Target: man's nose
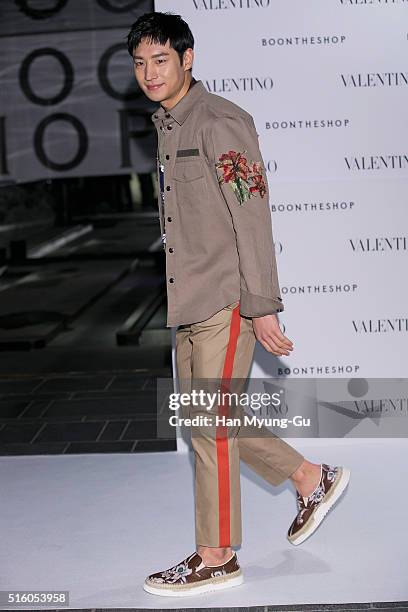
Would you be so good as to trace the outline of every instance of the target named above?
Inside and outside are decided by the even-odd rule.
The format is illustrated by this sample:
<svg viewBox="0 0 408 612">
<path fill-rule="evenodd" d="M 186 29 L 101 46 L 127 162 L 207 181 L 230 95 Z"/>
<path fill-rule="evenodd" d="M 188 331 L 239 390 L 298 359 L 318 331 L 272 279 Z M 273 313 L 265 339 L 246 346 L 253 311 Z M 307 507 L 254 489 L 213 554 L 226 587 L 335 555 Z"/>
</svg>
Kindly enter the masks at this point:
<svg viewBox="0 0 408 612">
<path fill-rule="evenodd" d="M 145 69 L 145 80 L 148 81 L 152 80 L 157 77 L 157 72 L 154 65 L 147 63 Z"/>
</svg>

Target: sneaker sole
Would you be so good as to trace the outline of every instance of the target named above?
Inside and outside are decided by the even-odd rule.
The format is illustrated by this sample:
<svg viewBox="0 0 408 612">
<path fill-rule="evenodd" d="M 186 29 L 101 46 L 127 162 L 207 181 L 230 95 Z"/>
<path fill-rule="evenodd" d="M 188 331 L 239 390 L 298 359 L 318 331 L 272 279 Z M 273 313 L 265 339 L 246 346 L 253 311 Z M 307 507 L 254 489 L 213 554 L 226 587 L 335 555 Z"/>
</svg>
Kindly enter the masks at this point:
<svg viewBox="0 0 408 612">
<path fill-rule="evenodd" d="M 190 586 L 185 585 L 179 586 L 167 586 L 162 587 L 158 586 L 154 586 L 146 582 L 143 585 L 143 589 L 149 593 L 154 595 L 163 596 L 182 597 L 205 593 L 229 588 L 240 585 L 244 582 L 242 571 L 234 572 L 234 575 L 230 578 L 221 578 L 202 581 L 206 583 L 198 583 L 198 586 Z"/>
<path fill-rule="evenodd" d="M 348 486 L 350 478 L 350 470 L 347 468 L 342 468 L 340 476 L 337 481 L 337 483 L 326 496 L 314 513 L 302 532 L 301 530 L 293 536 L 287 536 L 287 539 L 294 545 L 299 545 L 314 533 L 329 511 L 335 504 Z"/>
</svg>

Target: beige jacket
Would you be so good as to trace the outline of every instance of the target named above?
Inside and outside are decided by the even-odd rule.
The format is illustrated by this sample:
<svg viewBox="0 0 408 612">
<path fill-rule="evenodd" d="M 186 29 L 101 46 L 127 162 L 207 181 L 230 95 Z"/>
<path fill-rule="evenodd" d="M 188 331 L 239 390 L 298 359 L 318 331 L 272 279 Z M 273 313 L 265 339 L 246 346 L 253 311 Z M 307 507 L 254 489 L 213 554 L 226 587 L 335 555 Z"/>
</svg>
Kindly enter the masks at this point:
<svg viewBox="0 0 408 612">
<path fill-rule="evenodd" d="M 279 312 L 284 309 L 280 293 L 272 231 L 268 186 L 254 122 L 250 114 L 229 100 L 208 92 L 201 81 L 195 81 L 185 96 L 168 112 L 161 107 L 151 116 L 158 133 L 158 170 L 159 166 L 159 151 L 164 170 L 164 215 L 160 207 L 160 228 L 166 235 L 165 246 L 168 308 L 167 327 L 193 323 L 205 320 L 226 306 L 239 300 L 241 316 L 256 317 Z"/>
</svg>

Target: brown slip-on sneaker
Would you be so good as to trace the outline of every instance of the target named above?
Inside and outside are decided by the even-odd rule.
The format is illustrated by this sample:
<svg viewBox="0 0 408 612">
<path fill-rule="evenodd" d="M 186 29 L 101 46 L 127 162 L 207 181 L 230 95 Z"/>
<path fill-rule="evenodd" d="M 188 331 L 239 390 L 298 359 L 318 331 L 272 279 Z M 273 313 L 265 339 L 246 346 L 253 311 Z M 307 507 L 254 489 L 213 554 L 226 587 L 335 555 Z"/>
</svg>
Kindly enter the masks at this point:
<svg viewBox="0 0 408 612">
<path fill-rule="evenodd" d="M 179 597 L 193 595 L 240 585 L 243 581 L 243 575 L 235 553 L 232 556 L 227 562 L 221 565 L 213 566 L 206 566 L 199 554 L 195 552 L 185 559 L 173 567 L 164 571 L 155 573 L 147 577 L 143 586 L 144 590 L 152 594 L 163 596 L 174 596 Z"/>
<path fill-rule="evenodd" d="M 337 501 L 348 485 L 350 477 L 350 469 L 339 466 L 333 466 L 323 463 L 321 466 L 321 476 L 319 484 L 313 493 L 307 497 L 301 496 L 297 490 L 297 499 L 298 513 L 288 530 L 287 538 L 292 544 L 297 545 L 301 543 L 314 533 L 329 511 Z"/>
</svg>

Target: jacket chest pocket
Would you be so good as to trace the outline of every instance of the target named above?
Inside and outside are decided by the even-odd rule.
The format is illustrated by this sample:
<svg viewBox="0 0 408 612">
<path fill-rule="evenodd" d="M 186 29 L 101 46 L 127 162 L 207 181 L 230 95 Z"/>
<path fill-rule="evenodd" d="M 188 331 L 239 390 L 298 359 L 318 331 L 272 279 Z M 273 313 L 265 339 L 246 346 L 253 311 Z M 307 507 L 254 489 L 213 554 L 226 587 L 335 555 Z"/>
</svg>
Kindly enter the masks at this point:
<svg viewBox="0 0 408 612">
<path fill-rule="evenodd" d="M 173 171 L 173 178 L 175 182 L 175 186 L 178 202 L 186 204 L 192 204 L 198 200 L 204 198 L 206 193 L 205 186 L 203 162 L 199 159 L 192 161 L 176 161 Z"/>
<path fill-rule="evenodd" d="M 201 161 L 202 160 L 198 159 L 193 161 L 176 161 L 173 172 L 173 178 L 177 181 L 181 183 L 187 183 L 192 182 L 204 177 L 204 172 Z"/>
</svg>

